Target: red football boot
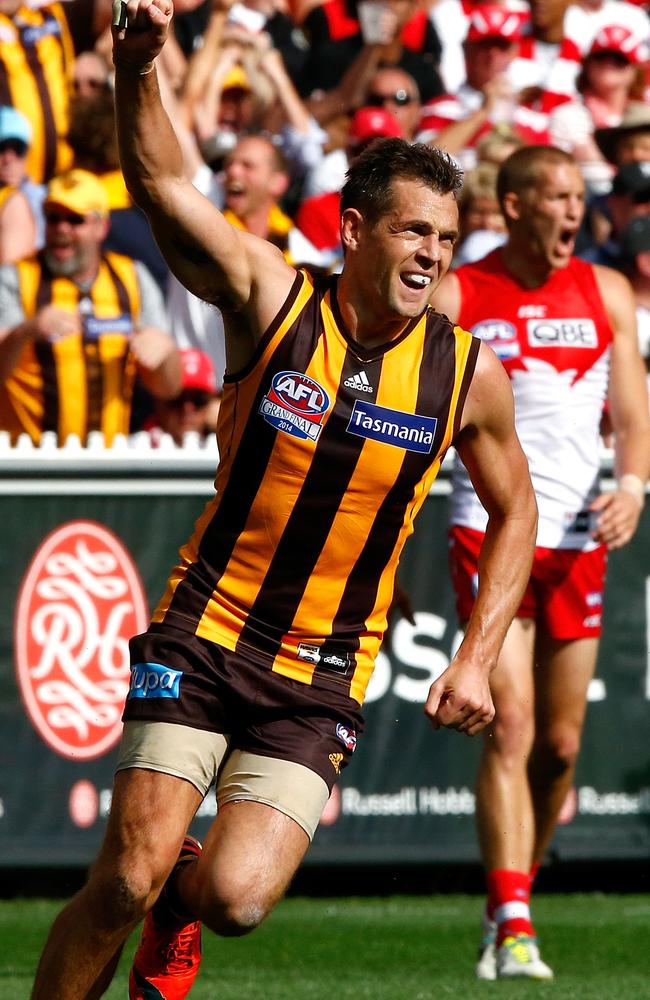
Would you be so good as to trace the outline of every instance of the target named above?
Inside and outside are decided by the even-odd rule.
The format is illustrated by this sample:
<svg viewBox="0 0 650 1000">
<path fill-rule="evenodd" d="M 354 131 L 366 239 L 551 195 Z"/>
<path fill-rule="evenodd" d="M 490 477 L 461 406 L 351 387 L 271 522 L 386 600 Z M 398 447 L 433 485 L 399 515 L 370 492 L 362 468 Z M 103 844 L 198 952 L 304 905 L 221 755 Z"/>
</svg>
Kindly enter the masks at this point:
<svg viewBox="0 0 650 1000">
<path fill-rule="evenodd" d="M 164 890 L 145 920 L 141 937 L 129 976 L 129 1000 L 183 1000 L 189 994 L 198 972 L 201 959 L 201 921 L 184 922 L 171 910 Z M 201 853 L 201 844 L 194 838 L 186 835 L 174 872 L 181 865 L 194 861 Z"/>
</svg>

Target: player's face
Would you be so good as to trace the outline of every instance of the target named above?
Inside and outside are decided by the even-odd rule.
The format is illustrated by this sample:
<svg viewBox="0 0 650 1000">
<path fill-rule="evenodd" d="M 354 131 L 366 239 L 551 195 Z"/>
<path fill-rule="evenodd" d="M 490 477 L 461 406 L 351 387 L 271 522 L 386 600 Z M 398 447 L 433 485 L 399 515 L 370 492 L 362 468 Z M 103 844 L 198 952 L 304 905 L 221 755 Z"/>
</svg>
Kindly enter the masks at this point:
<svg viewBox="0 0 650 1000">
<path fill-rule="evenodd" d="M 458 237 L 458 208 L 453 194 L 440 195 L 420 182 L 400 179 L 392 184 L 393 197 L 389 211 L 372 226 L 362 227 L 361 268 L 365 271 L 366 287 L 371 295 L 394 315 L 405 318 L 412 318 L 421 314 L 428 305 L 434 291 L 449 268 L 454 245 Z"/>
<path fill-rule="evenodd" d="M 543 165 L 538 172 L 537 182 L 521 195 L 521 216 L 514 228 L 515 233 L 520 233 L 529 245 L 533 256 L 544 260 L 551 269 L 567 267 L 573 252 L 578 231 L 584 212 L 584 183 L 578 167 L 568 164 Z"/>
</svg>

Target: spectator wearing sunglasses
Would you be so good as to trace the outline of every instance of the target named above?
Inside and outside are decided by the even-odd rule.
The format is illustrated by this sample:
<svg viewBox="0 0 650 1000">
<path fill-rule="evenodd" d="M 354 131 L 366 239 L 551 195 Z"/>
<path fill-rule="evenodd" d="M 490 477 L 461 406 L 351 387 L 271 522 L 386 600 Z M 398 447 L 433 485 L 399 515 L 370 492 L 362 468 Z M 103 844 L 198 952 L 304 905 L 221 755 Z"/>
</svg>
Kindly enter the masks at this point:
<svg viewBox="0 0 650 1000">
<path fill-rule="evenodd" d="M 0 106 L 0 264 L 11 263 L 34 252 L 37 246 L 38 232 L 36 219 L 26 187 L 38 189 L 36 185 L 29 183 L 26 172 L 27 157 L 31 139 L 31 128 L 26 118 L 14 108 L 9 106 Z M 39 197 L 35 192 L 35 206 Z"/>
<path fill-rule="evenodd" d="M 417 83 L 411 75 L 398 67 L 385 67 L 379 68 L 370 82 L 364 103 L 366 106 L 381 107 L 390 112 L 400 125 L 402 137 L 409 140 L 413 139 L 419 124 L 421 109 L 420 95 Z"/>
<path fill-rule="evenodd" d="M 202 438 L 216 431 L 217 419 L 221 401 L 221 393 L 218 389 L 214 368 L 210 356 L 204 352 L 196 349 L 185 349 L 180 352 L 181 360 L 181 391 L 173 400 L 156 400 L 154 413 L 144 428 L 150 432 L 152 446 L 157 447 L 161 445 L 163 435 L 168 434 L 177 446 L 181 446 L 186 442 L 185 434 L 197 434 Z"/>
<path fill-rule="evenodd" d="M 136 377 L 153 397 L 174 398 L 180 386 L 180 359 L 166 328 L 166 318 L 159 290 L 144 266 L 127 257 L 101 250 L 108 227 L 108 200 L 102 183 L 90 171 L 74 170 L 54 178 L 48 186 L 45 202 L 46 235 L 43 251 L 0 270 L 0 429 L 8 431 L 14 441 L 24 432 L 37 444 L 45 431 L 53 431 L 61 442 L 74 433 L 84 444 L 91 431 L 102 431 L 107 444 L 111 444 L 116 434 L 128 432 Z"/>
</svg>

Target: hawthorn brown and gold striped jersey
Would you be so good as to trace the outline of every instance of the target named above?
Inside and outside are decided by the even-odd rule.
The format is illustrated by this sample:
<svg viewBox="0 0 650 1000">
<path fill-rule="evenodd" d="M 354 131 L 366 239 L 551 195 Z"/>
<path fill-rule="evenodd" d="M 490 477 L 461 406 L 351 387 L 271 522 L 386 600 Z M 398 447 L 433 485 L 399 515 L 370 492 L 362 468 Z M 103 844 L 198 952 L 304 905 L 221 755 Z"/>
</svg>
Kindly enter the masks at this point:
<svg viewBox="0 0 650 1000">
<path fill-rule="evenodd" d="M 22 261 L 16 265 L 22 309 L 26 318 L 31 318 L 44 306 L 51 305 L 79 316 L 79 332 L 58 340 L 39 340 L 26 343 L 13 370 L 0 388 L 0 428 L 9 431 L 13 439 L 25 431 L 36 443 L 43 431 L 56 431 L 60 442 L 73 432 L 84 442 L 89 431 L 98 430 L 104 432 L 106 443 L 110 444 L 117 433 L 128 434 L 136 363 L 129 347 L 131 335 L 137 327 L 140 315 L 140 291 L 136 266 L 132 259 L 107 252 L 102 256 L 96 279 L 85 292 L 69 278 L 51 276 L 39 256 Z"/>
<path fill-rule="evenodd" d="M 27 167 L 30 178 L 37 183 L 43 183 L 70 166 L 71 152 L 64 139 L 68 129 L 69 105 L 74 50 L 62 3 L 53 3 L 36 10 L 24 3 L 13 16 L 0 14 L 0 104 L 13 106 L 24 114 L 32 126 L 32 140 L 28 154 Z"/>
<path fill-rule="evenodd" d="M 225 379 L 218 433 L 220 461 L 216 479 L 216 497 L 208 504 L 173 573 L 152 621 L 191 631 L 295 680 L 345 692 L 361 704 L 385 628 L 400 553 L 459 426 L 461 413 L 474 370 L 479 342 L 432 310 L 409 322 L 399 339 L 367 351 L 347 334 L 336 300 L 336 277 L 313 282 L 301 271 L 281 311 L 245 370 Z"/>
</svg>

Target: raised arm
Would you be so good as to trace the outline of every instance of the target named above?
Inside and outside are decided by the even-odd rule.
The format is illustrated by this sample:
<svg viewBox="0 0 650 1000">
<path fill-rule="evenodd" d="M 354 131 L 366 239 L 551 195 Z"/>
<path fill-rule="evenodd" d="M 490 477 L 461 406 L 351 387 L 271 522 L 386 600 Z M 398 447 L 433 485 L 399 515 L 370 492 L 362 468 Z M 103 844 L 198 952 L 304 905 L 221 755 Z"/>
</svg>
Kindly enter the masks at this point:
<svg viewBox="0 0 650 1000">
<path fill-rule="evenodd" d="M 609 413 L 614 435 L 615 473 L 619 489 L 611 493 L 602 494 L 593 502 L 592 509 L 600 511 L 595 537 L 612 549 L 619 548 L 628 542 L 635 532 L 644 502 L 646 481 L 650 472 L 650 417 L 645 370 L 638 343 L 634 294 L 628 281 L 624 276 L 608 268 L 595 267 L 595 276 L 613 329 L 609 387 Z"/>
<path fill-rule="evenodd" d="M 536 536 L 537 510 L 526 459 L 515 431 L 512 391 L 505 370 L 490 348 L 483 344 L 464 410 L 462 429 L 456 443 L 457 450 L 468 471 L 475 489 L 489 516 L 479 562 L 479 585 L 475 605 L 459 650 L 447 669 L 431 687 L 425 710 L 435 729 L 445 725 L 473 736 L 492 720 L 494 713 L 489 687 L 489 674 L 496 664 L 506 633 L 515 614 L 529 578 Z"/>
<path fill-rule="evenodd" d="M 239 314 L 239 325 L 256 339 L 265 331 L 285 300 L 295 276 L 279 250 L 264 241 L 231 227 L 217 209 L 194 188 L 184 169 L 183 156 L 170 121 L 161 101 L 154 61 L 165 43 L 173 11 L 171 0 L 127 0 L 128 27 L 113 27 L 116 116 L 122 168 L 128 188 L 134 200 L 147 214 L 160 247 L 172 271 L 191 292 L 225 310 L 236 310 Z"/>
</svg>

